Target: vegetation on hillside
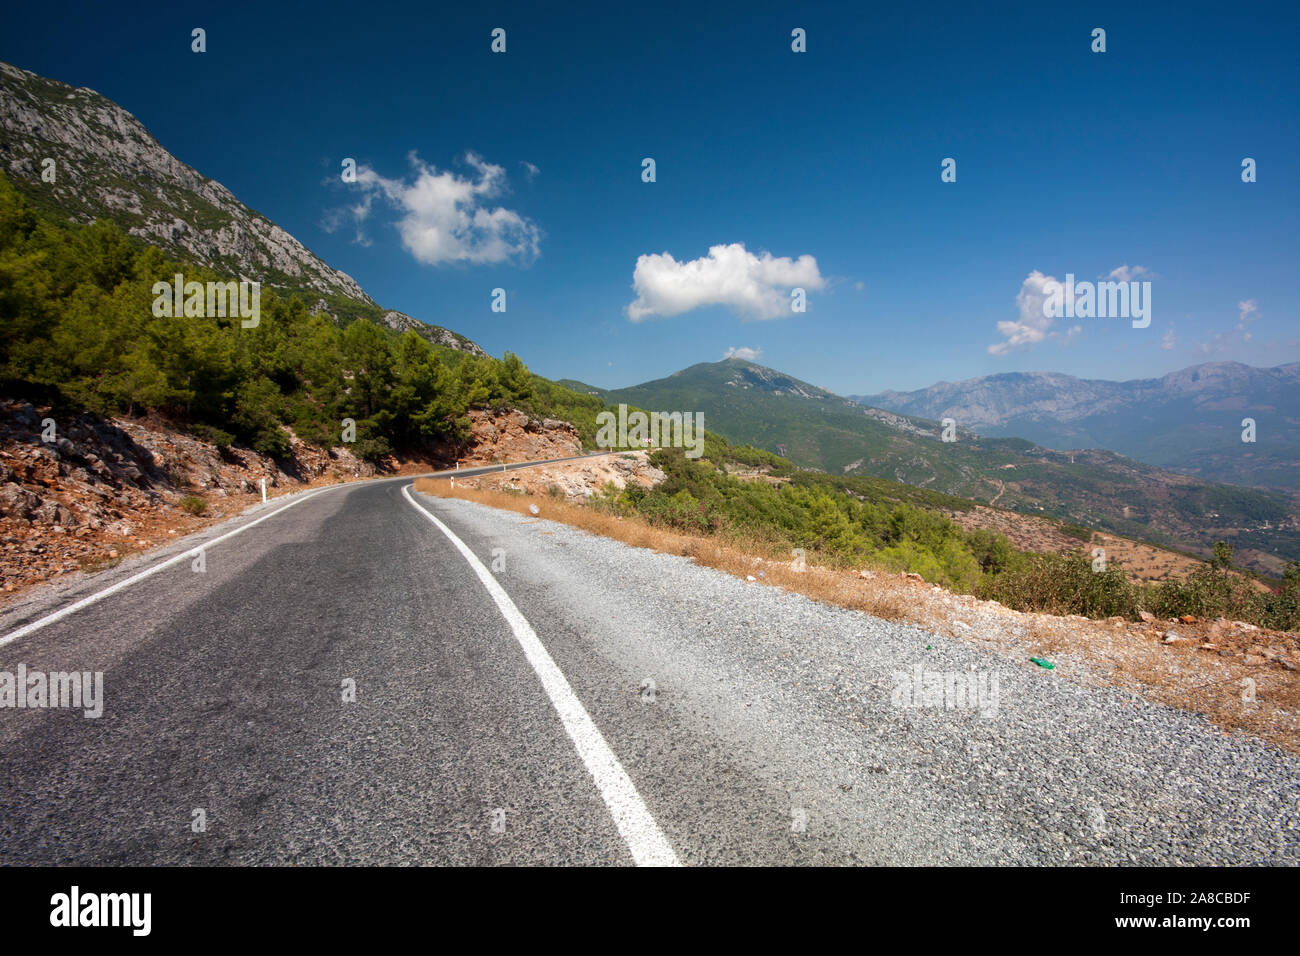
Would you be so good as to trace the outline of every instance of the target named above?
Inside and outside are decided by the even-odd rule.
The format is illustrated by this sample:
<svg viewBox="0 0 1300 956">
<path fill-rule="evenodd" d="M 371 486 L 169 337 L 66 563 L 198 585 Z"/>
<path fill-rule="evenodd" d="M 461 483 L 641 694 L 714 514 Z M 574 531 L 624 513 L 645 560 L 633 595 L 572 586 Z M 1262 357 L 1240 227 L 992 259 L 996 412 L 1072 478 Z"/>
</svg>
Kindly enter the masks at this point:
<svg viewBox="0 0 1300 956">
<path fill-rule="evenodd" d="M 1059 453 L 1020 439 L 979 436 L 959 427 L 956 442 L 941 442 L 939 422 L 881 414 L 762 366 L 735 359 L 694 365 L 666 378 L 615 391 L 573 384 L 612 403 L 625 402 L 645 408 L 703 411 L 706 425 L 733 440 L 772 450 L 782 444 L 793 462 L 833 474 L 857 474 L 926 488 L 984 503 L 997 496 L 999 508 L 1046 517 L 1205 556 L 1216 537 L 1234 543 L 1243 563 L 1258 572 L 1280 575 L 1284 558 L 1300 556 L 1300 530 L 1294 521 L 1300 499 L 1288 493 L 1224 485 L 1163 471 L 1105 450 Z"/>
<path fill-rule="evenodd" d="M 105 414 L 155 412 L 223 445 L 238 441 L 260 452 L 281 456 L 289 451 L 287 424 L 305 441 L 328 446 L 342 443 L 345 419 L 355 422 L 355 452 L 366 459 L 468 436 L 468 409 L 517 407 L 536 415 L 572 420 L 589 443 L 594 436 L 594 418 L 605 405 L 599 398 L 574 394 L 532 374 L 514 354 L 497 361 L 434 345 L 412 331 L 399 335 L 357 314 L 345 325 L 311 312 L 298 296 L 285 298 L 263 289 L 258 326 L 244 329 L 238 317 L 155 317 L 153 285 L 181 272 L 187 281 L 227 281 L 231 278 L 165 256 L 159 249 L 138 244 L 109 221 L 85 226 L 56 222 L 37 213 L 0 177 L 0 378 L 10 391 L 48 394 L 69 405 Z"/>
<path fill-rule="evenodd" d="M 620 492 L 610 488 L 595 506 L 641 517 L 659 525 L 688 532 L 762 541 L 769 551 L 803 550 L 807 561 L 831 567 L 856 568 L 868 565 L 887 570 L 918 573 L 927 581 L 1026 611 L 1136 619 L 1143 609 L 1164 618 L 1190 614 L 1202 618 L 1224 616 L 1278 629 L 1300 628 L 1300 562 L 1292 562 L 1278 592 L 1259 592 L 1247 577 L 1231 570 L 1232 546 L 1217 544 L 1214 560 L 1180 581 L 1142 585 L 1131 581 L 1116 560 L 1097 567 L 1085 551 L 1059 555 L 1018 551 L 1005 536 L 984 529 L 966 530 L 907 494 L 917 489 L 796 470 L 788 462 L 757 449 L 733 447 L 717 440 L 709 442 L 706 458 L 693 462 L 677 450 L 658 450 L 651 459 L 668 477 L 650 491 L 632 484 Z M 739 478 L 716 464 L 728 462 L 764 466 L 768 475 L 789 478 L 781 483 Z"/>
</svg>

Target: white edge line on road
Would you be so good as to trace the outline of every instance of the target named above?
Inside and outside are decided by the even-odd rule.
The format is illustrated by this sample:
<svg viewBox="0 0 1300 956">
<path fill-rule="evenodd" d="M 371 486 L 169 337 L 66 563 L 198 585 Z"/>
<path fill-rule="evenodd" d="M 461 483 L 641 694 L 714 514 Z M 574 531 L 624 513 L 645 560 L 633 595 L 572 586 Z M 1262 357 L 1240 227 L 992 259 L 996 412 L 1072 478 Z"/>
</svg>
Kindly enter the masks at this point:
<svg viewBox="0 0 1300 956">
<path fill-rule="evenodd" d="M 596 784 L 617 828 L 639 866 L 680 866 L 675 853 L 644 803 L 630 778 L 531 626 L 496 579 L 463 541 L 432 513 L 410 496 L 411 485 L 405 485 L 402 493 L 414 508 L 436 526 L 455 546 L 473 569 L 506 620 L 548 695 L 579 755 Z"/>
<path fill-rule="evenodd" d="M 26 625 L 0 638 L 1 647 L 72 614 L 157 573 L 166 568 L 193 556 L 221 542 L 233 537 L 290 508 L 323 492 L 340 486 L 336 485 L 308 493 L 271 512 L 240 526 L 229 532 L 179 554 L 70 605 Z"/>
</svg>

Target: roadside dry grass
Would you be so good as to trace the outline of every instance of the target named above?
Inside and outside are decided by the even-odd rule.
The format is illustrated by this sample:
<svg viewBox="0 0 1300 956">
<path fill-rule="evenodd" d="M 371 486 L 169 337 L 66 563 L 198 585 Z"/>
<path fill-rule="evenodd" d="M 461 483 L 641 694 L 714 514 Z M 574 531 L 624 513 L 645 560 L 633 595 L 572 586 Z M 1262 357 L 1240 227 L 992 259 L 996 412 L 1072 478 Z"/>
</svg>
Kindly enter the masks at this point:
<svg viewBox="0 0 1300 956">
<path fill-rule="evenodd" d="M 440 497 L 454 497 L 531 516 L 530 506 L 537 505 L 540 516 L 637 547 L 688 557 L 699 563 L 743 578 L 752 577 L 832 604 L 866 612 L 888 620 L 903 620 L 905 609 L 897 594 L 876 578 L 863 578 L 838 570 L 810 565 L 803 571 L 796 570 L 790 553 L 779 550 L 772 542 L 753 535 L 738 535 L 725 539 L 685 534 L 652 525 L 643 520 L 614 515 L 571 502 L 549 498 L 544 499 L 490 488 L 467 487 L 464 480 L 454 487 L 445 479 L 417 479 L 414 489 Z"/>
<path fill-rule="evenodd" d="M 1032 667 L 1030 656 L 1055 661 L 1058 674 L 1085 683 L 1123 688 L 1160 703 L 1204 715 L 1226 731 L 1240 730 L 1300 754 L 1300 635 L 1268 631 L 1232 622 L 1179 621 L 1134 623 L 1115 619 L 1104 621 L 1014 611 L 999 604 L 949 592 L 911 576 L 871 569 L 845 570 L 808 564 L 804 570 L 773 542 L 752 536 L 707 537 L 666 530 L 639 519 L 614 515 L 570 501 L 480 486 L 491 483 L 473 478 L 474 487 L 441 479 L 418 479 L 415 489 L 439 497 L 453 497 L 531 516 L 530 506 L 538 506 L 539 516 L 635 546 L 688 557 L 699 563 L 760 584 L 777 586 L 826 603 L 909 624 L 950 637 L 991 645 Z"/>
</svg>

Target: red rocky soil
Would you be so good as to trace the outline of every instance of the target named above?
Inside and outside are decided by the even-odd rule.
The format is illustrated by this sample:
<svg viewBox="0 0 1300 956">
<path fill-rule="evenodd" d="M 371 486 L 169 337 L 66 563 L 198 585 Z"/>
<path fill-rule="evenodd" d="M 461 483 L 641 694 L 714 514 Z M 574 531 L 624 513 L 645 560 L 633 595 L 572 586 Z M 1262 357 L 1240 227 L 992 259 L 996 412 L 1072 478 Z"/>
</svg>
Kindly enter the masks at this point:
<svg viewBox="0 0 1300 956">
<path fill-rule="evenodd" d="M 565 457 L 582 453 L 577 431 L 566 422 L 532 420 L 522 412 L 471 412 L 472 436 L 464 448 L 439 448 L 422 458 L 390 458 L 376 466 L 356 458 L 346 446 L 324 449 L 301 442 L 290 430 L 291 456 L 282 462 L 241 447 L 224 449 L 180 431 L 158 419 L 101 418 L 87 413 L 68 419 L 23 401 L 0 400 L 0 606 L 27 586 L 78 570 L 95 570 L 241 512 L 261 500 L 260 481 L 265 478 L 268 497 L 310 487 L 387 474 L 417 474 L 452 465 L 458 456 L 469 464 Z M 181 506 L 192 498 L 202 499 L 204 509 L 197 515 Z"/>
</svg>

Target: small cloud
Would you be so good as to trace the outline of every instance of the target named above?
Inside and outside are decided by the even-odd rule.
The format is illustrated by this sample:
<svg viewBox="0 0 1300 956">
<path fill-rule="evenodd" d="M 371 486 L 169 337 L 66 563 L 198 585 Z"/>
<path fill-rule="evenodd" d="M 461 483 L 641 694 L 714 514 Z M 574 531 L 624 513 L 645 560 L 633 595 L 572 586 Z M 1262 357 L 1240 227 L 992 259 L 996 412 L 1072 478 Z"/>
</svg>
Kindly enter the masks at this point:
<svg viewBox="0 0 1300 956">
<path fill-rule="evenodd" d="M 724 360 L 734 358 L 754 362 L 758 361 L 762 354 L 761 348 L 738 347 L 729 347 L 723 357 Z"/>
<path fill-rule="evenodd" d="M 1247 326 L 1258 318 L 1258 308 L 1256 300 L 1250 299 L 1238 302 L 1239 319 L 1236 331 L 1242 333 L 1243 341 L 1248 342 L 1252 339 L 1252 333 L 1247 330 Z"/>
<path fill-rule="evenodd" d="M 371 217 L 375 200 L 380 198 L 402 215 L 395 224 L 404 247 L 419 262 L 435 265 L 451 262 L 498 263 L 513 260 L 528 262 L 540 255 L 541 229 L 531 220 L 514 211 L 486 202 L 507 191 L 505 169 L 485 161 L 472 152 L 465 155 L 464 163 L 472 168 L 472 174 L 466 177 L 425 164 L 413 151 L 408 157 L 414 172 L 410 180 L 385 178 L 367 165 L 357 167 L 357 184 L 362 196 L 357 204 L 326 216 L 326 228 L 335 229 L 348 218 L 357 226 L 356 242 L 369 244 L 362 227 Z"/>
<path fill-rule="evenodd" d="M 540 172 L 540 169 L 533 163 L 526 161 L 521 161 L 520 164 L 524 168 L 526 177 L 529 182 L 533 181 Z"/>
<path fill-rule="evenodd" d="M 1196 349 L 1200 354 L 1212 354 L 1224 352 L 1228 349 L 1229 345 L 1223 333 L 1217 333 L 1210 339 L 1197 344 Z"/>
<path fill-rule="evenodd" d="M 1125 282 L 1133 281 L 1142 276 L 1152 277 L 1153 273 L 1145 266 L 1133 266 L 1123 265 L 1112 270 L 1104 277 L 1111 280 Z"/>
<path fill-rule="evenodd" d="M 993 355 L 1002 355 L 1018 348 L 1034 345 L 1047 339 L 1056 319 L 1045 315 L 1043 305 L 1049 296 L 1043 289 L 1050 284 L 1059 282 L 1055 277 L 1046 275 L 1035 269 L 1026 277 L 1016 298 L 1016 303 L 1020 318 L 1016 321 L 1001 321 L 997 323 L 997 331 L 1005 340 L 989 346 L 987 352 Z"/>
<path fill-rule="evenodd" d="M 350 221 L 355 227 L 353 242 L 368 248 L 372 243 L 365 233 L 364 226 L 371 213 L 372 196 L 366 195 L 355 205 L 349 207 L 326 210 L 319 225 L 328 233 L 333 234 Z"/>
<path fill-rule="evenodd" d="M 670 253 L 639 256 L 634 272 L 633 286 L 638 298 L 625 309 L 629 319 L 636 323 L 652 316 L 673 316 L 704 307 L 718 305 L 726 307 L 742 319 L 775 319 L 791 314 L 790 290 L 797 287 L 817 292 L 828 284 L 821 275 L 815 257 L 804 254 L 797 259 L 777 258 L 766 252 L 756 255 L 747 251 L 742 243 L 712 246 L 707 256 L 679 263 Z"/>
<path fill-rule="evenodd" d="M 1165 334 L 1161 339 L 1160 348 L 1164 350 L 1173 350 L 1176 346 L 1177 342 L 1173 322 L 1171 322 L 1168 329 Z"/>
<path fill-rule="evenodd" d="M 1196 350 L 1203 354 L 1215 354 L 1231 351 L 1235 346 L 1252 342 L 1253 334 L 1249 329 L 1250 324 L 1257 320 L 1260 315 L 1256 299 L 1238 301 L 1238 321 L 1231 333 L 1217 333 L 1210 338 L 1196 345 Z"/>
<path fill-rule="evenodd" d="M 854 286 L 856 291 L 860 292 L 865 289 L 865 283 L 861 281 L 857 281 Z"/>
</svg>

